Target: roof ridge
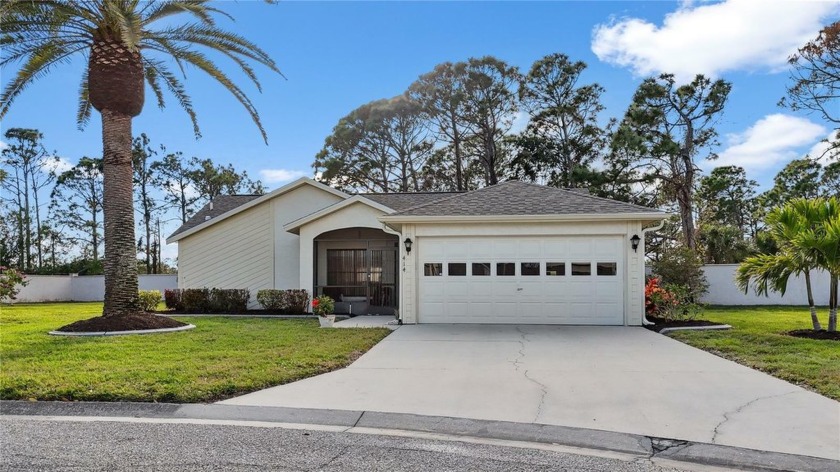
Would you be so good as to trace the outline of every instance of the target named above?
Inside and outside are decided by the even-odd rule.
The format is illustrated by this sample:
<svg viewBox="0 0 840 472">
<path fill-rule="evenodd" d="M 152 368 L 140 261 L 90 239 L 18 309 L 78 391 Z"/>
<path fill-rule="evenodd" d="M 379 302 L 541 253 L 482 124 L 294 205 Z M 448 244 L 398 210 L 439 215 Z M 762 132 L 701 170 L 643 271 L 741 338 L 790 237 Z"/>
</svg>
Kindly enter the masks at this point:
<svg viewBox="0 0 840 472">
<path fill-rule="evenodd" d="M 383 196 L 392 195 L 416 195 L 421 194 L 425 195 L 434 194 L 461 194 L 466 192 L 452 191 L 420 191 L 416 192 L 367 192 L 354 194 L 363 196 L 368 195 L 385 195 Z"/>
<path fill-rule="evenodd" d="M 453 195 L 429 202 L 421 204 L 406 208 L 398 212 L 395 212 L 394 215 L 398 215 L 398 214 L 428 206 L 468 195 L 488 189 L 491 189 L 505 183 L 509 182 L 511 181 L 503 182 L 493 185 L 489 185 L 484 187 L 469 191 L 461 192 L 454 192 L 454 195 Z"/>
<path fill-rule="evenodd" d="M 541 185 L 531 182 L 519 181 L 514 182 L 520 182 L 527 185 L 543 189 L 552 189 L 574 194 L 577 196 L 585 197 L 596 200 L 609 202 L 614 204 L 618 204 L 627 206 L 645 208 L 653 210 L 657 210 L 658 209 L 636 204 L 594 195 L 587 193 L 575 192 L 573 189 L 547 186 Z"/>
</svg>

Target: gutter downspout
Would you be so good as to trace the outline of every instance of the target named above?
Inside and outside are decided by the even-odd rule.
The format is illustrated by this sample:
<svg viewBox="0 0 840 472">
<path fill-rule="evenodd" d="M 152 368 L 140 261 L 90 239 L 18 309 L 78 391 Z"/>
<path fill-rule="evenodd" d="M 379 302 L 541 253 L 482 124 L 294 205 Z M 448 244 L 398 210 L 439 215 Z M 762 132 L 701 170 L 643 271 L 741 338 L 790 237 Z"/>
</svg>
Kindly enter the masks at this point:
<svg viewBox="0 0 840 472">
<path fill-rule="evenodd" d="M 650 227 L 641 229 L 643 241 L 645 240 L 645 237 L 648 232 L 657 231 L 663 228 L 666 221 L 663 218 L 657 226 Z M 644 308 L 643 309 L 642 324 L 646 326 L 650 325 L 654 325 L 656 323 L 651 322 L 646 318 L 646 314 Z M 644 258 L 644 254 L 642 257 Z M 644 263 L 643 266 L 644 268 Z"/>
<path fill-rule="evenodd" d="M 399 279 L 398 280 L 399 285 L 398 296 L 399 304 L 397 311 L 397 320 L 399 325 L 403 325 L 402 312 L 401 306 L 403 303 L 403 288 L 404 284 L 402 275 L 398 274 Z M 398 236 L 398 251 L 401 255 L 403 251 L 402 245 L 402 233 L 398 232 L 390 227 L 385 223 L 383 223 L 382 230 L 386 233 Z M 403 271 L 398 272 L 404 272 L 405 261 L 403 259 Z"/>
</svg>

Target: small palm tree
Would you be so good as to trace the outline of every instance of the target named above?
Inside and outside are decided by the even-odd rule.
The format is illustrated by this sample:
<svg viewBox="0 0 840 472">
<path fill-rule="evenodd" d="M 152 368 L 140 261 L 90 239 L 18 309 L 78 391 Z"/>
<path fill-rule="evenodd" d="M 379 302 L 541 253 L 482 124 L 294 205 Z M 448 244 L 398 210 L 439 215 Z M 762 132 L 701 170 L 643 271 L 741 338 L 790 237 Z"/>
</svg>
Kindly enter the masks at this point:
<svg viewBox="0 0 840 472">
<path fill-rule="evenodd" d="M 838 280 L 840 280 L 840 200 L 834 197 L 812 200 L 817 207 L 819 218 L 819 224 L 800 233 L 795 239 L 795 245 L 818 254 L 820 266 L 830 274 L 829 294 L 829 314 L 828 331 L 833 332 L 837 330 L 838 288 Z"/>
<path fill-rule="evenodd" d="M 205 0 L 142 1 L 138 0 L 3 0 L 0 6 L 0 43 L 3 53 L 0 67 L 21 62 L 20 68 L 0 94 L 0 120 L 4 117 L 15 99 L 30 84 L 49 73 L 53 67 L 77 57 L 85 57 L 88 67 L 81 80 L 77 118 L 81 127 L 88 121 L 92 108 L 100 112 L 102 120 L 104 175 L 105 302 L 103 317 L 139 313 L 132 194 L 132 119 L 143 109 L 146 84 L 153 93 L 160 108 L 164 107 L 164 90 L 168 90 L 190 117 L 197 138 L 200 134 L 191 100 L 180 79 L 169 64 L 174 63 L 181 72 L 189 65 L 205 72 L 217 81 L 242 104 L 266 139 L 257 111 L 245 93 L 200 50 L 217 51 L 230 59 L 261 89 L 249 61 L 261 64 L 279 73 L 277 66 L 267 53 L 241 36 L 220 29 L 214 20 L 217 15 L 230 16 Z M 176 23 L 181 16 L 191 20 L 181 24 Z"/>
<path fill-rule="evenodd" d="M 766 218 L 767 230 L 779 248 L 779 252 L 772 254 L 763 254 L 747 257 L 738 268 L 736 275 L 736 282 L 740 288 L 746 292 L 751 285 L 758 295 L 767 295 L 770 290 L 785 295 L 790 275 L 803 275 L 806 285 L 806 289 L 812 324 L 815 330 L 820 330 L 821 326 L 814 302 L 811 279 L 811 271 L 821 266 L 821 258 L 819 253 L 813 249 L 802 246 L 800 236 L 804 233 L 818 227 L 822 220 L 821 208 L 818 202 L 814 200 L 798 199 L 771 211 Z"/>
</svg>

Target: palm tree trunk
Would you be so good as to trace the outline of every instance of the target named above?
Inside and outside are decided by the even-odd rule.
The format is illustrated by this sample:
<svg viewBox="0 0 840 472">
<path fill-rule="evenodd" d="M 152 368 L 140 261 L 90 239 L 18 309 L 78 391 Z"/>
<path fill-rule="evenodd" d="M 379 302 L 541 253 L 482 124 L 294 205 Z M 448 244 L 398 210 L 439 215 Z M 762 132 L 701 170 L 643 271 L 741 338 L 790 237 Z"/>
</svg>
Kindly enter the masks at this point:
<svg viewBox="0 0 840 472">
<path fill-rule="evenodd" d="M 811 281 L 810 272 L 808 269 L 804 273 L 808 301 L 811 317 L 813 328 L 814 330 L 818 330 L 822 329 L 818 317 L 813 297 Z"/>
<path fill-rule="evenodd" d="M 838 293 L 838 281 L 837 276 L 832 274 L 831 276 L 830 287 L 831 292 L 830 297 L 830 305 L 829 314 L 828 331 L 833 332 L 837 331 L 837 315 Z"/>
<path fill-rule="evenodd" d="M 105 255 L 103 263 L 105 282 L 105 299 L 103 316 L 122 316 L 139 312 L 138 293 L 138 282 L 134 231 L 132 152 L 132 117 L 105 109 L 101 111 L 103 131 L 103 157 L 104 191 L 103 195 Z"/>
</svg>

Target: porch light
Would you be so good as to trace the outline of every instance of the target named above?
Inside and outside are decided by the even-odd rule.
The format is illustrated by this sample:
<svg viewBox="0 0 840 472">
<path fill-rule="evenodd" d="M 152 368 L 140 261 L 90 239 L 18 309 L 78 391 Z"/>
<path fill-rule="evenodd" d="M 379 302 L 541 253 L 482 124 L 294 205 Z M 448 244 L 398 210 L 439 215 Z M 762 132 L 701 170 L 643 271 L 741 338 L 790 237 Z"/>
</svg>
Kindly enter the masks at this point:
<svg viewBox="0 0 840 472">
<path fill-rule="evenodd" d="M 630 239 L 632 249 L 636 252 L 637 252 L 639 244 L 640 244 L 640 237 L 636 234 L 634 234 Z"/>
<path fill-rule="evenodd" d="M 413 242 L 410 238 L 407 237 L 404 241 L 405 249 L 406 249 L 406 253 L 410 253 L 411 251 L 412 246 Z"/>
</svg>

